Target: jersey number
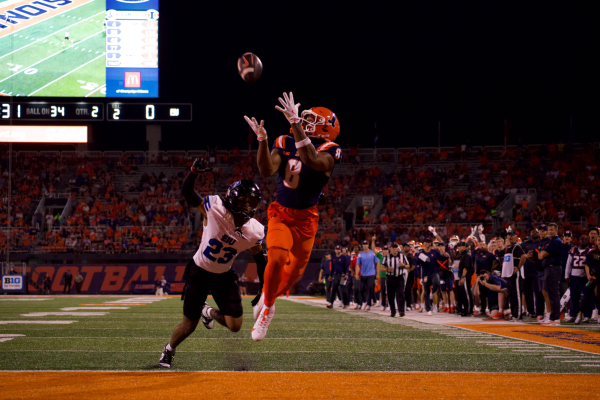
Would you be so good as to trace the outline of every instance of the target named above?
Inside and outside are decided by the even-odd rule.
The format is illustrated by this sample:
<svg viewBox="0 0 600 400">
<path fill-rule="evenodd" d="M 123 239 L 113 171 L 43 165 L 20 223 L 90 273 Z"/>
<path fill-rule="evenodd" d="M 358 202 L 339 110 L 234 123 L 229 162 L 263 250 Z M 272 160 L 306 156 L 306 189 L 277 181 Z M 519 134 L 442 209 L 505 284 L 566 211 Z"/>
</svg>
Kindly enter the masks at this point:
<svg viewBox="0 0 600 400">
<path fill-rule="evenodd" d="M 210 239 L 209 246 L 205 249 L 203 253 L 206 258 L 214 262 L 221 264 L 228 264 L 237 253 L 237 251 L 235 248 L 227 247 L 223 248 L 223 244 L 219 240 L 215 239 Z M 222 250 L 225 252 L 223 256 L 218 258 L 213 257 L 213 253 L 216 257 Z"/>
<path fill-rule="evenodd" d="M 299 185 L 300 173 L 303 165 L 301 161 L 293 159 L 289 159 L 286 168 L 286 172 L 284 182 L 283 182 L 286 187 L 292 189 L 297 189 Z"/>
<path fill-rule="evenodd" d="M 573 267 L 584 267 L 586 258 L 585 256 L 580 256 L 574 255 L 573 258 Z"/>
</svg>

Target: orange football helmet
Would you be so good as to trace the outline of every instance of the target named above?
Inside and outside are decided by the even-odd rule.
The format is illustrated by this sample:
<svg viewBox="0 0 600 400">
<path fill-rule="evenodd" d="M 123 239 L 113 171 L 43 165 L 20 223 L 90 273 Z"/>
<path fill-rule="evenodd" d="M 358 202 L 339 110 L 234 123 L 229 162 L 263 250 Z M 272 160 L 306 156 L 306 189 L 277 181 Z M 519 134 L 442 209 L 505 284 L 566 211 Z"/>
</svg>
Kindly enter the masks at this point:
<svg viewBox="0 0 600 400">
<path fill-rule="evenodd" d="M 336 115 L 329 109 L 322 107 L 314 107 L 310 109 L 302 111 L 301 115 L 303 128 L 307 136 L 313 136 L 325 139 L 333 142 L 340 132 L 340 124 Z M 312 121 L 307 118 L 312 117 Z"/>
</svg>

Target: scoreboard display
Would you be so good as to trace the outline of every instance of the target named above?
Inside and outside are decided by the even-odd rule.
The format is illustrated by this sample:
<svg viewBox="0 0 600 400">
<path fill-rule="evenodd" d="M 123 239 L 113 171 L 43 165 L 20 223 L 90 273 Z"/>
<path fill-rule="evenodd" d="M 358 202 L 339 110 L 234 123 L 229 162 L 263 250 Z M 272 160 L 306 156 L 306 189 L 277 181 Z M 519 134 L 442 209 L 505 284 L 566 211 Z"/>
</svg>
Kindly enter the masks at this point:
<svg viewBox="0 0 600 400">
<path fill-rule="evenodd" d="M 154 121 L 158 122 L 179 121 L 192 121 L 192 104 L 157 104 L 139 103 L 135 104 L 127 103 L 107 103 L 107 121 Z"/>
<path fill-rule="evenodd" d="M 0 102 L 0 125 L 4 125 L 19 121 L 85 121 L 92 122 L 105 120 L 105 114 L 107 121 L 188 122 L 192 121 L 192 104 L 139 103 L 128 103 L 112 102 L 107 104 L 78 102 L 74 103 L 52 102 Z"/>
<path fill-rule="evenodd" d="M 104 118 L 104 105 L 101 103 L 56 103 L 38 102 L 22 103 L 2 103 L 0 106 L 0 119 L 4 120 L 13 119 L 11 120 L 44 121 L 62 121 L 66 120 L 83 121 L 102 121 Z"/>
</svg>

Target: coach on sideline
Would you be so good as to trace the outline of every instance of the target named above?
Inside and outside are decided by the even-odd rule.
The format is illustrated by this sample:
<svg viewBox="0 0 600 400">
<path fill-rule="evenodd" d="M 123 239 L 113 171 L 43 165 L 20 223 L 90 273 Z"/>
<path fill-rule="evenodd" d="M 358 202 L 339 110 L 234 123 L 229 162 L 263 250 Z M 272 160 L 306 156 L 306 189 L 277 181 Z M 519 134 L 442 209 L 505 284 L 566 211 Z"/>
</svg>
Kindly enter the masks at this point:
<svg viewBox="0 0 600 400">
<path fill-rule="evenodd" d="M 337 245 L 335 248 L 335 256 L 331 260 L 331 277 L 332 281 L 331 290 L 328 294 L 328 308 L 332 309 L 342 280 L 343 278 L 346 284 L 348 277 L 349 260 L 346 256 L 342 255 L 341 246 Z M 345 289 L 341 291 L 342 297 L 343 307 L 345 310 L 348 306 L 348 297 Z"/>
<path fill-rule="evenodd" d="M 544 281 L 551 307 L 551 311 L 550 318 L 543 324 L 550 325 L 560 325 L 560 281 L 562 269 L 561 267 L 562 261 L 562 242 L 558 235 L 558 226 L 554 223 L 548 224 L 548 231 L 550 239 L 548 243 L 542 250 L 539 255 L 539 259 L 542 260 L 542 265 L 544 269 Z"/>
<path fill-rule="evenodd" d="M 358 275 L 359 270 L 359 266 L 361 267 L 360 271 L 361 275 L 360 278 L 362 297 L 363 305 L 362 310 L 370 310 L 371 304 L 373 300 L 375 277 L 380 265 L 378 257 L 370 250 L 368 241 L 364 240 L 362 243 L 363 251 L 358 254 L 356 265 L 356 275 Z"/>
</svg>

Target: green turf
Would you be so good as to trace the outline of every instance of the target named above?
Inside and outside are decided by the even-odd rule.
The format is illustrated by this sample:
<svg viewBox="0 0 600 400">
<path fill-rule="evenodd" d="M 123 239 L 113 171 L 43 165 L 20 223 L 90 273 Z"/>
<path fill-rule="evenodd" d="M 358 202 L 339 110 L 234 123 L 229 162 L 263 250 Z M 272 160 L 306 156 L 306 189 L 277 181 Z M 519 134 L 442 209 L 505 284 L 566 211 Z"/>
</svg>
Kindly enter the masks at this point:
<svg viewBox="0 0 600 400">
<path fill-rule="evenodd" d="M 15 96 L 83 96 L 92 91 L 80 88 L 85 85 L 78 81 L 90 82 L 102 85 L 106 82 L 104 62 L 93 62 L 80 69 L 75 70 L 105 53 L 105 34 L 102 29 L 105 10 L 105 0 L 95 0 L 91 2 L 58 15 L 29 27 L 21 29 L 15 33 L 0 39 L 0 90 Z M 64 33 L 68 27 L 73 43 L 67 42 L 63 47 Z M 58 82 L 52 83 L 63 76 Z M 93 70 L 86 67 L 93 66 Z"/>
<path fill-rule="evenodd" d="M 481 339 L 459 339 L 431 331 L 440 327 L 384 317 L 366 318 L 359 312 L 343 313 L 282 300 L 277 301 L 277 311 L 266 340 L 254 343 L 250 338 L 252 312 L 248 299 L 244 299 L 246 321 L 241 332 L 232 333 L 219 325 L 209 331 L 202 326 L 180 346 L 172 369 L 181 370 L 341 371 L 418 371 L 541 372 L 593 372 L 574 363 L 564 363 L 559 359 L 543 358 L 551 353 L 522 354 L 478 343 Z M 173 329 L 181 320 L 182 304 L 179 299 L 171 298 L 155 303 L 123 310 L 110 310 L 108 315 L 90 317 L 68 316 L 26 317 L 20 315 L 31 312 L 58 311 L 63 307 L 76 307 L 83 303 L 101 303 L 119 299 L 114 297 L 72 298 L 57 298 L 41 302 L 22 302 L 0 301 L 0 320 L 75 320 L 79 322 L 68 325 L 0 325 L 0 335 L 13 334 L 27 335 L 0 344 L 0 363 L 3 370 L 154 370 L 163 346 L 168 340 Z M 578 356 L 581 352 L 567 351 L 551 355 Z"/>
</svg>

